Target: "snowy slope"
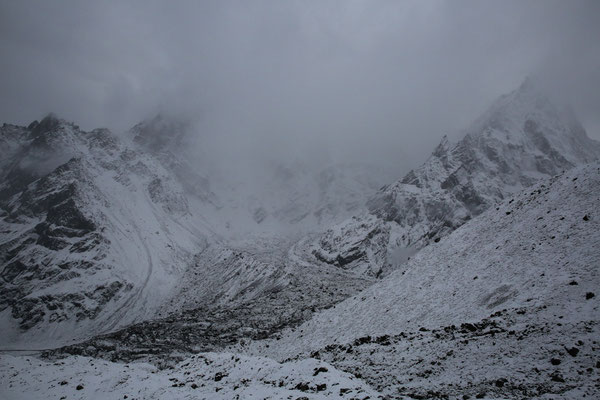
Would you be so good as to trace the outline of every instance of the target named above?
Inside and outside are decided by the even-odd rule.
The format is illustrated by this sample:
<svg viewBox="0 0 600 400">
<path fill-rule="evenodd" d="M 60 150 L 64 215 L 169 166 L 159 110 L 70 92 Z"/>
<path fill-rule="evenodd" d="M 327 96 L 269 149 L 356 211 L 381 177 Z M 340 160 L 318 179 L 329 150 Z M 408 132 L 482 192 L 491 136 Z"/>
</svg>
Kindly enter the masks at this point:
<svg viewBox="0 0 600 400">
<path fill-rule="evenodd" d="M 191 213 L 182 186 L 155 159 L 125 146 L 106 130 L 82 131 L 77 127 L 51 115 L 29 128 L 20 128 L 24 139 L 3 171 L 3 184 L 0 254 L 2 269 L 0 284 L 0 312 L 3 347 L 12 342 L 27 342 L 29 346 L 82 337 L 150 317 L 170 294 L 195 253 L 207 245 L 206 232 L 198 218 Z"/>
<path fill-rule="evenodd" d="M 475 218 L 440 241 L 423 248 L 400 270 L 394 272 L 382 281 L 328 310 L 318 313 L 309 321 L 295 329 L 284 331 L 278 339 L 254 343 L 245 351 L 282 359 L 312 355 L 331 362 L 337 367 L 360 376 L 386 394 L 411 394 L 437 397 L 427 391 L 453 395 L 492 392 L 498 397 L 519 398 L 554 393 L 566 398 L 578 398 L 585 393 L 597 396 L 599 318 L 600 256 L 600 163 L 591 163 L 544 181 L 505 200 L 497 206 Z"/>
<path fill-rule="evenodd" d="M 438 240 L 499 201 L 531 185 L 540 179 L 547 178 L 574 166 L 600 159 L 600 143 L 588 138 L 585 131 L 570 111 L 558 108 L 528 79 L 518 89 L 497 99 L 492 106 L 466 130 L 464 138 L 454 145 L 445 137 L 425 163 L 395 183 L 385 186 L 368 201 L 369 213 L 359 214 L 327 231 L 315 245 L 314 252 L 317 257 L 339 265 L 338 260 L 358 260 L 345 268 L 361 267 L 368 262 L 372 271 L 385 270 L 385 266 L 398 266 L 416 251 L 429 243 Z M 373 230 L 378 230 L 380 238 L 373 239 Z"/>
<path fill-rule="evenodd" d="M 0 356 L 0 397 L 5 400 L 22 399 L 32 400 L 52 398 L 119 399 L 127 398 L 158 399 L 275 399 L 319 399 L 384 398 L 362 381 L 349 374 L 337 370 L 329 364 L 316 360 L 305 360 L 280 364 L 267 358 L 251 357 L 229 353 L 203 353 L 185 360 L 172 368 L 161 370 L 152 365 L 139 363 L 121 364 L 85 357 L 71 357 L 53 362 L 27 357 Z"/>
<path fill-rule="evenodd" d="M 196 256 L 195 262 L 182 277 L 178 292 L 159 309 L 157 318 L 133 324 L 115 331 L 44 353 L 48 356 L 81 355 L 125 362 L 142 361 L 162 364 L 167 360 L 180 360 L 186 354 L 211 351 L 219 351 L 233 343 L 272 337 L 286 327 L 296 326 L 309 319 L 314 312 L 331 307 L 373 284 L 374 279 L 333 267 L 325 263 L 308 263 L 303 242 L 273 243 L 258 244 L 253 240 L 247 248 L 235 250 L 210 247 Z"/>
</svg>

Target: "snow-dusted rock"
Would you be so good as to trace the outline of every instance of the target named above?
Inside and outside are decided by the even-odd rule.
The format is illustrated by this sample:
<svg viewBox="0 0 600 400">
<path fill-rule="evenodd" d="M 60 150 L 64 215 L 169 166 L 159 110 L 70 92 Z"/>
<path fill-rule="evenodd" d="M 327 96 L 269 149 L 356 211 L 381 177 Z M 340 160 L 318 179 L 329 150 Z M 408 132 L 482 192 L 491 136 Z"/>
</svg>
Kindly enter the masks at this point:
<svg viewBox="0 0 600 400">
<path fill-rule="evenodd" d="M 501 97 L 465 131 L 465 137 L 454 145 L 445 137 L 424 164 L 396 182 L 385 186 L 368 201 L 368 213 L 359 214 L 327 231 L 316 244 L 315 255 L 330 259 L 351 259 L 356 254 L 374 254 L 374 257 L 363 256 L 362 261 L 371 265 L 365 269 L 378 271 L 405 262 L 408 256 L 429 243 L 435 242 L 493 205 L 544 178 L 550 177 L 571 168 L 600 158 L 600 143 L 590 139 L 571 111 L 559 109 L 527 79 L 517 90 Z M 380 238 L 372 239 L 374 229 L 380 232 Z M 349 243 L 366 243 L 359 249 Z M 380 256 L 387 251 L 387 257 Z M 371 215 L 377 216 L 376 222 Z"/>
<path fill-rule="evenodd" d="M 381 281 L 330 309 L 316 314 L 312 319 L 295 329 L 283 331 L 278 339 L 252 343 L 247 352 L 280 358 L 318 356 L 346 371 L 358 374 L 385 394 L 410 394 L 435 397 L 429 391 L 453 396 L 465 394 L 473 396 L 483 391 L 491 397 L 510 398 L 537 397 L 554 394 L 561 398 L 578 398 L 585 393 L 593 398 L 599 396 L 596 384 L 600 306 L 598 299 L 600 252 L 600 164 L 593 163 L 572 169 L 559 176 L 545 180 L 511 197 L 468 222 L 440 241 L 423 248 L 400 270 L 395 271 Z"/>
<path fill-rule="evenodd" d="M 27 128 L 9 126 L 2 129 L 2 139 L 17 144 L 7 151 L 8 161 L 3 160 L 0 228 L 2 232 L 0 244 L 0 314 L 3 346 L 13 342 L 46 343 L 87 336 L 151 316 L 170 294 L 195 253 L 206 245 L 206 231 L 196 228 L 202 225 L 190 212 L 183 188 L 170 172 L 153 158 L 128 147 L 106 130 L 82 131 L 76 126 L 51 115 Z"/>
<path fill-rule="evenodd" d="M 272 311 L 272 325 L 303 321 L 316 309 L 328 307 L 368 285 L 369 279 L 341 270 L 321 262 L 306 263 L 307 248 L 296 231 L 275 229 L 270 216 L 279 215 L 281 224 L 296 212 L 280 214 L 262 209 L 251 223 L 269 232 L 264 236 L 255 235 L 234 242 L 226 238 L 225 220 L 236 210 L 215 206 L 214 196 L 203 190 L 201 174 L 192 171 L 188 158 L 174 154 L 186 140 L 184 126 L 157 119 L 135 126 L 132 144 L 103 129 L 85 132 L 74 125 L 51 115 L 27 127 L 5 125 L 0 136 L 7 143 L 0 184 L 0 224 L 3 234 L 0 243 L 0 310 L 2 346 L 38 348 L 66 344 L 116 330 L 127 325 L 199 308 L 230 307 L 262 308 L 259 317 Z M 295 204 L 305 212 L 313 207 L 321 207 L 320 217 L 313 215 L 305 221 L 307 227 L 351 211 L 361 203 L 351 193 L 366 193 L 370 175 L 359 168 L 347 171 L 331 168 L 323 175 L 319 190 L 315 191 L 308 174 L 300 174 L 307 184 L 296 188 L 313 196 L 321 192 L 323 200 L 306 204 L 296 199 Z M 298 179 L 287 180 L 289 170 L 262 199 L 268 201 L 272 193 L 285 193 Z M 267 204 L 285 206 L 285 196 Z M 335 184 L 356 179 L 355 185 Z"/>
</svg>

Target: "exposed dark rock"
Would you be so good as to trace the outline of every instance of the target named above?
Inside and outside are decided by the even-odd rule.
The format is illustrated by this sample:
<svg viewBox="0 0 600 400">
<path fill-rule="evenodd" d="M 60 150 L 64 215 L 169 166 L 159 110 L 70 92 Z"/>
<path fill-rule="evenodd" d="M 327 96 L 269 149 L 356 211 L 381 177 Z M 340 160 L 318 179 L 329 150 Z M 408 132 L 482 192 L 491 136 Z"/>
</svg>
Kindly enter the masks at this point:
<svg viewBox="0 0 600 400">
<path fill-rule="evenodd" d="M 296 390 L 300 390 L 301 391 L 306 392 L 310 390 L 309 384 L 308 383 L 300 382 L 302 383 L 298 383 L 295 387 Z"/>
<path fill-rule="evenodd" d="M 60 121 L 54 113 L 50 113 L 39 122 L 35 121 L 30 125 L 31 132 L 32 138 L 48 132 L 58 129 L 60 125 Z"/>
<path fill-rule="evenodd" d="M 214 377 L 214 381 L 221 381 L 225 376 L 226 378 L 227 374 L 221 372 L 217 372 Z"/>
<path fill-rule="evenodd" d="M 255 222 L 259 224 L 263 222 L 266 218 L 268 214 L 267 213 L 265 209 L 261 207 L 259 207 L 254 211 L 252 215 Z"/>
<path fill-rule="evenodd" d="M 571 357 L 576 357 L 578 355 L 579 351 L 579 349 L 575 347 L 570 347 L 572 348 L 565 348 L 565 349 L 569 355 L 573 356 Z"/>
</svg>

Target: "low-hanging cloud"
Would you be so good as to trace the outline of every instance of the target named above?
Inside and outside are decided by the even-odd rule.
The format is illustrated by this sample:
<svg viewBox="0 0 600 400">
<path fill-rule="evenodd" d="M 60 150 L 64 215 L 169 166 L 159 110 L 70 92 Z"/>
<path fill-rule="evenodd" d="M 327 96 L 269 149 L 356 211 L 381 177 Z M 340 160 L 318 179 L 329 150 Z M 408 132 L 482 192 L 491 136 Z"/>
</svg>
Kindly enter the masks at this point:
<svg viewBox="0 0 600 400">
<path fill-rule="evenodd" d="M 453 1 L 399 2 L 325 1 L 303 2 L 258 1 L 121 2 L 39 1 L 2 2 L 0 9 L 0 48 L 2 55 L 0 114 L 1 121 L 25 124 L 52 111 L 89 129 L 105 125 L 118 133 L 159 112 L 180 115 L 195 121 L 199 136 L 216 138 L 223 149 L 231 142 L 231 152 L 250 150 L 268 155 L 272 153 L 303 154 L 340 161 L 359 155 L 365 160 L 385 161 L 403 170 L 422 161 L 443 134 L 457 132 L 483 111 L 496 96 L 516 88 L 527 75 L 539 76 L 552 92 L 573 105 L 591 137 L 600 138 L 600 44 L 600 3 L 596 1 Z"/>
</svg>

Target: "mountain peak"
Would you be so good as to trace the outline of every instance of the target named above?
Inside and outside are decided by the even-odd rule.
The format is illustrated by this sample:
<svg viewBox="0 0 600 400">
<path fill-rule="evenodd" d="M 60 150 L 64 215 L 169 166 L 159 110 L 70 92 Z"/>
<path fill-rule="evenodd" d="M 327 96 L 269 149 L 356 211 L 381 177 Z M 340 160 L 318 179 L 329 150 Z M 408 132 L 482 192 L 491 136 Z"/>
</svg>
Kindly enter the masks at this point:
<svg viewBox="0 0 600 400">
<path fill-rule="evenodd" d="M 498 100 L 502 99 L 506 99 L 512 101 L 519 99 L 523 100 L 527 99 L 528 100 L 540 101 L 542 100 L 550 102 L 550 98 L 549 93 L 545 90 L 543 86 L 538 79 L 527 76 L 516 89 L 500 97 Z"/>
<path fill-rule="evenodd" d="M 153 152 L 160 152 L 168 148 L 177 147 L 181 146 L 184 139 L 190 128 L 190 123 L 186 120 L 177 118 L 160 113 L 154 117 L 136 124 L 130 131 L 132 137 L 134 142 Z"/>
<path fill-rule="evenodd" d="M 521 84 L 518 89 L 519 92 L 536 90 L 538 86 L 534 83 L 534 79 L 529 76 L 527 76 Z"/>
<path fill-rule="evenodd" d="M 519 88 L 498 98 L 488 110 L 467 129 L 465 137 L 456 144 L 450 144 L 445 135 L 428 161 L 405 176 L 398 184 L 386 186 L 369 201 L 369 209 L 372 214 L 387 221 L 394 221 L 401 227 L 404 245 L 414 246 L 419 240 L 423 246 L 433 237 L 443 235 L 459 226 L 503 198 L 534 183 L 540 178 L 553 176 L 576 165 L 593 161 L 600 157 L 600 144 L 589 138 L 572 113 L 569 118 L 552 104 L 549 98 L 537 86 L 531 78 L 526 78 Z"/>
<path fill-rule="evenodd" d="M 32 135 L 36 136 L 43 133 L 57 129 L 60 125 L 62 121 L 55 113 L 50 113 L 44 117 L 38 124 L 37 121 L 32 122 L 29 126 L 32 127 Z"/>
<path fill-rule="evenodd" d="M 447 135 L 444 134 L 440 142 L 436 148 L 434 150 L 432 154 L 437 157 L 440 157 L 447 153 L 450 148 L 450 143 L 448 139 Z"/>
<path fill-rule="evenodd" d="M 530 77 L 526 77 L 524 81 L 520 84 L 518 88 L 514 90 L 507 95 L 500 97 L 498 101 L 504 100 L 512 103 L 516 102 L 520 107 L 527 106 L 533 106 L 539 108 L 542 106 L 547 110 L 553 110 L 554 107 L 551 103 L 550 96 L 536 80 Z"/>
</svg>

